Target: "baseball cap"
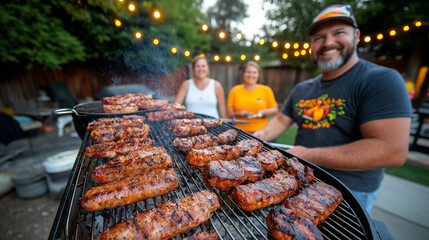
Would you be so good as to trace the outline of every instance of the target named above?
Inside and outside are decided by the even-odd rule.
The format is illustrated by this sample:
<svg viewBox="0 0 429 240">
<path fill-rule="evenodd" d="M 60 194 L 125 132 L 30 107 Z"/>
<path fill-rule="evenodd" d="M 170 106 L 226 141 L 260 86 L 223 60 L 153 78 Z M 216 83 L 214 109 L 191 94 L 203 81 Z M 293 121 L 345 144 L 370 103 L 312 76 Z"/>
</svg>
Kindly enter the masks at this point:
<svg viewBox="0 0 429 240">
<path fill-rule="evenodd" d="M 354 27 L 358 28 L 352 9 L 350 5 L 345 5 L 335 4 L 326 8 L 322 11 L 314 18 L 312 23 L 307 27 L 306 32 L 307 34 L 311 36 L 312 35 L 314 30 L 321 25 L 327 22 L 334 21 L 342 21 L 349 24 Z"/>
</svg>

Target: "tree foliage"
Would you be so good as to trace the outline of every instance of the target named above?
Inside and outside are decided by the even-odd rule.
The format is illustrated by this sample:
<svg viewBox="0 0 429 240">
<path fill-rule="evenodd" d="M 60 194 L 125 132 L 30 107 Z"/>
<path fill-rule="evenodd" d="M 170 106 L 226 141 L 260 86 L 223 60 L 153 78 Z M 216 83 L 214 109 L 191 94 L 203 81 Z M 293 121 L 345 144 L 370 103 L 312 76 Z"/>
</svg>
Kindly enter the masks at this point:
<svg viewBox="0 0 429 240">
<path fill-rule="evenodd" d="M 170 69 L 185 62 L 182 52 L 172 56 L 170 49 L 173 44 L 179 49 L 189 49 L 192 53 L 209 46 L 210 35 L 199 34 L 200 23 L 205 16 L 200 12 L 202 0 L 159 0 L 134 2 L 137 11 L 129 12 L 127 1 L 109 0 L 70 1 L 66 0 L 14 0 L 0 4 L 0 61 L 4 63 L 12 63 L 25 65 L 29 67 L 39 65 L 49 68 L 59 68 L 64 64 L 73 61 L 85 61 L 93 59 L 103 59 L 117 66 L 126 67 L 132 70 L 153 69 L 153 65 L 167 65 L 165 61 L 171 62 Z M 152 11 L 157 8 L 162 12 L 163 17 L 159 21 L 152 18 Z M 140 31 L 144 36 L 140 39 L 136 39 L 134 35 L 136 31 Z M 123 24 L 119 27 L 115 27 L 114 19 L 119 19 Z M 161 43 L 155 47 L 151 41 L 157 37 Z M 152 67 L 148 65 L 142 66 L 141 62 L 152 63 Z"/>
</svg>

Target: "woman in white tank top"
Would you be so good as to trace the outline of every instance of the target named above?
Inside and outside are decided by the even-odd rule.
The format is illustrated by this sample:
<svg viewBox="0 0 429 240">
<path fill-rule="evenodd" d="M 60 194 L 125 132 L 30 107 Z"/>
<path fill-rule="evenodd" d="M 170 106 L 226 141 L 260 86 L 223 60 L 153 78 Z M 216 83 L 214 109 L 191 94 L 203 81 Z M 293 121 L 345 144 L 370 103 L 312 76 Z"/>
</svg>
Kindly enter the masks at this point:
<svg viewBox="0 0 429 240">
<path fill-rule="evenodd" d="M 221 84 L 216 80 L 208 78 L 207 76 L 209 72 L 208 63 L 206 57 L 196 56 L 192 62 L 193 78 L 187 80 L 182 83 L 174 100 L 172 102 L 182 104 L 184 100 L 185 102 L 187 110 L 196 113 L 208 115 L 219 119 L 219 115 L 217 109 L 217 105 L 219 105 L 220 114 L 222 118 L 227 118 L 224 90 Z"/>
</svg>

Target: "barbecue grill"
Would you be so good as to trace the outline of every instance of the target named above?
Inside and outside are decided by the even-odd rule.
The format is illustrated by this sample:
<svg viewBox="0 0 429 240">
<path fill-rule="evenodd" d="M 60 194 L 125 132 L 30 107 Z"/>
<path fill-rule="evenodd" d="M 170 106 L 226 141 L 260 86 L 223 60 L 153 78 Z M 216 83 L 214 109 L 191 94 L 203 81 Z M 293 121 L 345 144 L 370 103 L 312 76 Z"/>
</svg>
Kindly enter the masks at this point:
<svg viewBox="0 0 429 240">
<path fill-rule="evenodd" d="M 91 178 L 93 169 L 103 161 L 103 159 L 90 159 L 83 154 L 84 149 L 94 143 L 87 132 L 84 137 L 81 147 L 74 166 L 72 170 L 56 216 L 52 228 L 49 239 L 98 239 L 101 233 L 121 221 L 135 216 L 142 212 L 155 207 L 161 202 L 186 197 L 193 193 L 206 189 L 213 191 L 218 195 L 221 204 L 221 208 L 211 214 L 211 219 L 194 229 L 173 238 L 180 239 L 188 237 L 197 232 L 215 230 L 220 239 L 272 239 L 266 224 L 266 217 L 273 206 L 250 212 L 241 210 L 235 203 L 229 191 L 222 192 L 215 188 L 210 188 L 203 180 L 203 169 L 190 166 L 186 161 L 186 153 L 174 147 L 171 143 L 175 136 L 170 133 L 165 121 L 160 122 L 147 122 L 151 127 L 149 137 L 153 139 L 155 146 L 164 146 L 173 159 L 173 166 L 178 176 L 179 187 L 166 195 L 146 200 L 127 206 L 102 211 L 88 212 L 83 209 L 80 203 L 80 199 L 88 189 L 96 185 Z M 302 159 L 298 158 L 303 164 L 314 169 L 315 181 L 322 181 L 335 187 L 342 192 L 344 200 L 329 218 L 317 226 L 325 239 L 380 239 L 378 228 L 363 209 L 347 187 L 331 175 L 322 169 Z M 225 123 L 214 128 L 208 128 L 208 131 L 216 135 L 235 127 Z M 237 128 L 238 138 L 230 144 L 235 144 L 239 141 L 247 139 L 255 139 L 255 137 Z M 292 157 L 292 155 L 263 141 L 262 151 L 277 149 L 287 157 Z M 205 118 L 205 115 L 196 115 L 195 118 Z M 381 233 L 385 232 L 388 229 L 381 229 Z"/>
</svg>

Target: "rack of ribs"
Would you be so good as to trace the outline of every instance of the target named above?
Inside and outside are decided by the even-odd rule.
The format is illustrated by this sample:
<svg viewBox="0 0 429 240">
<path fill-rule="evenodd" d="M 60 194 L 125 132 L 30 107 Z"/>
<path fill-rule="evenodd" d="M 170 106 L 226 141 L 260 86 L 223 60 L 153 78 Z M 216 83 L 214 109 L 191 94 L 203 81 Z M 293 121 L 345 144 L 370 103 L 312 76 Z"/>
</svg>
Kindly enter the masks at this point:
<svg viewBox="0 0 429 240">
<path fill-rule="evenodd" d="M 276 170 L 270 178 L 264 179 L 257 182 L 238 186 L 233 190 L 232 195 L 235 201 L 240 208 L 247 211 L 251 211 L 269 206 L 273 204 L 277 204 L 284 201 L 287 198 L 294 194 L 297 188 L 297 182 L 294 177 L 290 175 L 283 170 Z"/>
<path fill-rule="evenodd" d="M 114 239 L 149 239 L 153 240 L 168 239 L 192 229 L 209 220 L 211 213 L 220 208 L 218 197 L 213 193 L 207 190 L 203 190 L 190 196 L 172 201 L 168 201 L 161 203 L 155 208 L 141 213 L 133 218 L 116 224 L 107 231 L 101 234 L 99 240 Z"/>
<path fill-rule="evenodd" d="M 288 209 L 283 205 L 275 205 L 268 215 L 266 219 L 267 225 L 274 239 L 301 239 L 322 240 L 323 238 L 320 232 L 316 226 L 312 222 L 305 218 L 300 216 L 296 216 L 292 210 Z"/>
<path fill-rule="evenodd" d="M 81 199 L 81 203 L 83 208 L 88 211 L 94 211 L 106 209 L 110 209 L 131 204 L 140 201 L 159 196 L 164 195 L 178 187 L 177 176 L 174 169 L 157 169 L 150 172 L 140 175 L 132 177 L 128 177 L 121 180 L 94 187 L 88 190 Z"/>
</svg>

